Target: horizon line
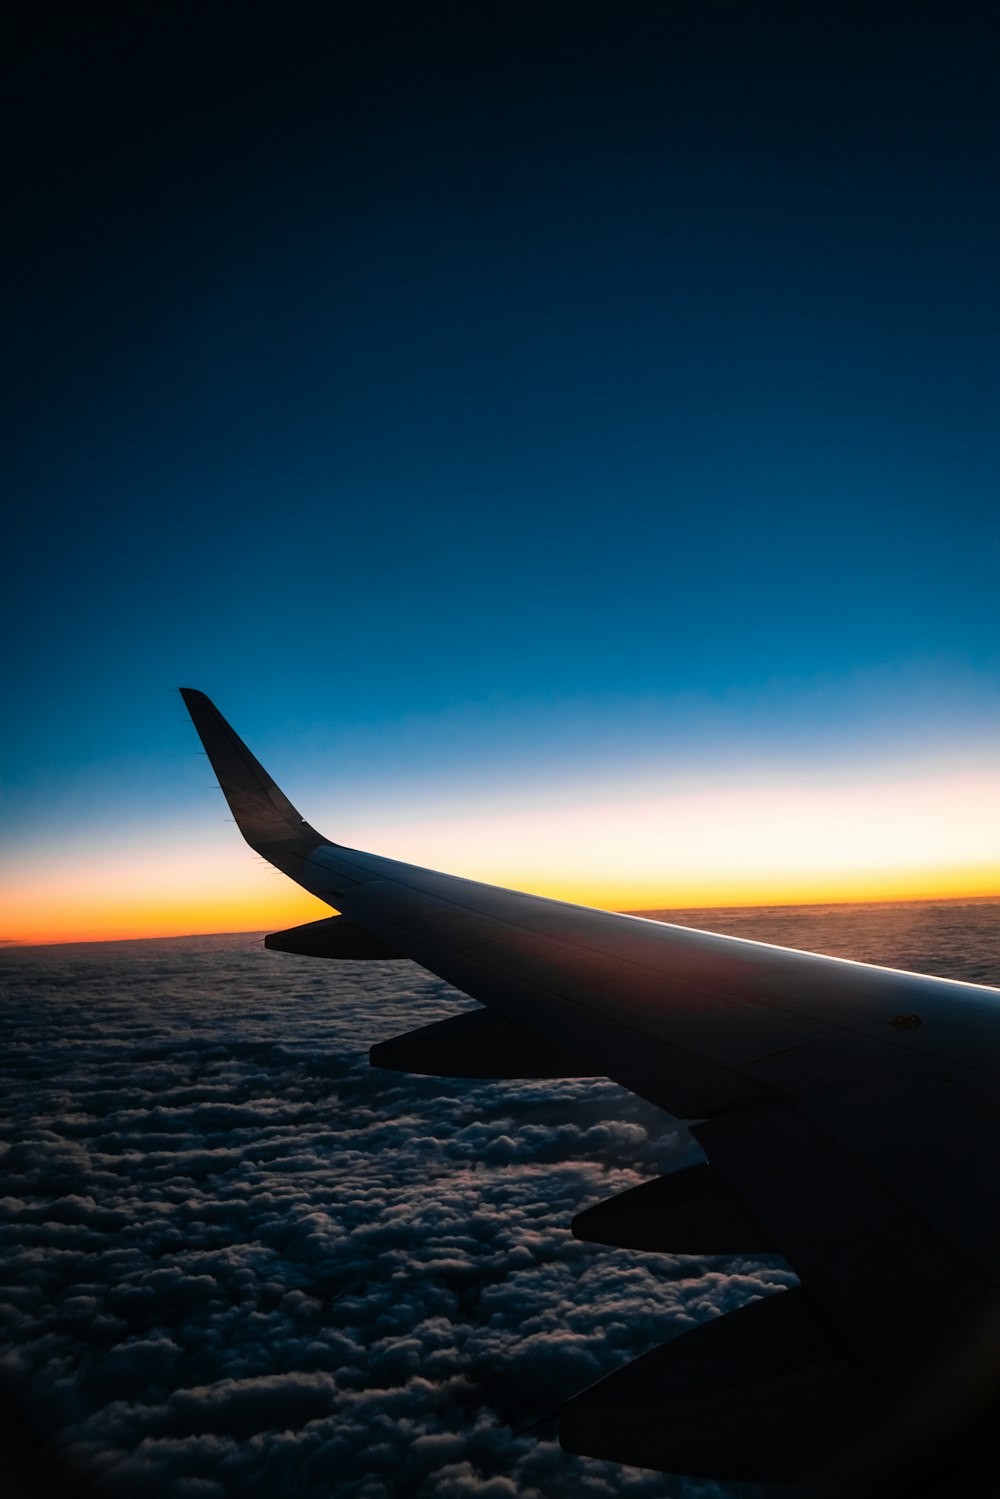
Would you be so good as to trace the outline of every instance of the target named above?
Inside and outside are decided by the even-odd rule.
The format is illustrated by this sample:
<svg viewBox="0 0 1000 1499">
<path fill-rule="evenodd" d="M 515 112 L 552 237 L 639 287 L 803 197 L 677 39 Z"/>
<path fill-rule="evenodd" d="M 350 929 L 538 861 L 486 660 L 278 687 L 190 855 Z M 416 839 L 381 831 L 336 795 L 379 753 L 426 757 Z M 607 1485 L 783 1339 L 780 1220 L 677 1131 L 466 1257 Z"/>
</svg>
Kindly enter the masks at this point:
<svg viewBox="0 0 1000 1499">
<path fill-rule="evenodd" d="M 760 902 L 742 902 L 711 905 L 651 907 L 640 909 L 619 910 L 618 914 L 654 919 L 670 913 L 689 912 L 813 909 L 824 907 L 941 904 L 987 904 L 1000 901 L 1000 891 L 994 894 L 981 894 L 904 897 L 889 896 L 872 899 L 857 899 L 845 898 L 830 900 Z M 218 931 L 186 931 L 148 936 L 141 935 L 88 938 L 82 937 L 35 941 L 28 939 L 0 939 L 0 953 L 38 947 L 121 944 L 131 942 L 176 941 L 185 939 L 246 936 L 251 937 L 268 935 L 276 928 L 265 926 Z M 594 909 L 614 909 L 610 907 L 595 907 Z"/>
</svg>

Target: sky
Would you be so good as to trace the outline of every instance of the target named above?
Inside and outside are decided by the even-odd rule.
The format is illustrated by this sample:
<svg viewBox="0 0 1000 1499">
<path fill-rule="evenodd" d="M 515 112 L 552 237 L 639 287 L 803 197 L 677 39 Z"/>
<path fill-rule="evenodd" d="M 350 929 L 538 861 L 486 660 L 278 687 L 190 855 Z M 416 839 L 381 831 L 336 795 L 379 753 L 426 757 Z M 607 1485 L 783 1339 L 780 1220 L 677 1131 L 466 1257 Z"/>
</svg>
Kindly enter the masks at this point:
<svg viewBox="0 0 1000 1499">
<path fill-rule="evenodd" d="M 29 942 L 277 927 L 323 914 L 318 904 L 254 861 L 237 837 L 174 688 L 204 689 L 313 823 L 334 839 L 479 878 L 620 909 L 998 893 L 1000 889 L 1000 652 L 997 645 L 997 36 L 958 14 L 935 27 L 870 15 L 853 26 L 826 7 L 343 4 L 332 7 L 102 7 L 18 17 L 5 96 L 11 149 L 4 613 L 0 940 Z"/>
</svg>

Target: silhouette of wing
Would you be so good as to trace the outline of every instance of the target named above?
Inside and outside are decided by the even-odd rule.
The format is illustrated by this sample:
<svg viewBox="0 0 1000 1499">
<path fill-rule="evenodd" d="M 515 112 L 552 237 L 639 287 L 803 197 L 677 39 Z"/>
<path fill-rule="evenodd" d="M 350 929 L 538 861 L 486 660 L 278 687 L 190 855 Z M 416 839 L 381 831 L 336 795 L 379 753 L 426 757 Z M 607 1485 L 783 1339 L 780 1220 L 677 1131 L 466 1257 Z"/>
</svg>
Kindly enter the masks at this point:
<svg viewBox="0 0 1000 1499">
<path fill-rule="evenodd" d="M 893 1471 L 950 1441 L 991 1395 L 998 1367 L 993 1307 L 1000 1267 L 1000 991 L 793 950 L 573 905 L 471 881 L 340 846 L 307 825 L 203 693 L 181 691 L 243 835 L 258 852 L 341 914 L 266 939 L 270 947 L 325 957 L 409 957 L 485 1006 L 374 1047 L 372 1063 L 418 1072 L 495 1077 L 604 1075 L 692 1125 L 708 1162 L 647 1184 L 578 1215 L 573 1230 L 581 1238 L 642 1249 L 707 1254 L 779 1252 L 800 1276 L 801 1288 L 766 1298 L 684 1334 L 579 1394 L 562 1409 L 560 1440 L 571 1451 L 678 1473 L 779 1482 L 833 1482 L 839 1473 Z"/>
</svg>

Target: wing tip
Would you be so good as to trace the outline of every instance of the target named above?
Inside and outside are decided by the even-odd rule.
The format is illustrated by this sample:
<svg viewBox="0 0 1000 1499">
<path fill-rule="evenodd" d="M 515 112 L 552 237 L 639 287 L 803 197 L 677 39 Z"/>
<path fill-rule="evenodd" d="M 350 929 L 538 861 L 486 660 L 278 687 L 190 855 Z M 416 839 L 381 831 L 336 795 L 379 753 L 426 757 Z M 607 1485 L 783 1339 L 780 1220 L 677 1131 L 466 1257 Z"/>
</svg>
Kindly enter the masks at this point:
<svg viewBox="0 0 1000 1499">
<path fill-rule="evenodd" d="M 180 692 L 238 826 L 246 841 L 267 859 L 287 872 L 288 856 L 296 851 L 301 854 L 325 840 L 299 813 L 208 696 L 195 688 L 179 688 Z"/>
</svg>

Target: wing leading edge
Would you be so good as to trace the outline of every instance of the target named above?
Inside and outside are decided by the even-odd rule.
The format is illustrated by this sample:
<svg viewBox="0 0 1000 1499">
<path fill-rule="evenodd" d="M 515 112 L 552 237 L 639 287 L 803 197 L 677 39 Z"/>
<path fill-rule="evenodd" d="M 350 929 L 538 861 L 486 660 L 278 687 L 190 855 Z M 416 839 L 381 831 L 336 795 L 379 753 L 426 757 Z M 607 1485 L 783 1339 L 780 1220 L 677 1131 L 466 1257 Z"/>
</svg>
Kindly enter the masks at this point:
<svg viewBox="0 0 1000 1499">
<path fill-rule="evenodd" d="M 270 946 L 322 956 L 409 957 L 488 1007 L 374 1048 L 372 1062 L 410 1070 L 474 1076 L 606 1075 L 674 1115 L 701 1121 L 694 1129 L 710 1160 L 710 1176 L 648 1190 L 641 1206 L 615 1199 L 579 1217 L 573 1231 L 609 1243 L 706 1253 L 777 1248 L 801 1278 L 801 1290 L 753 1305 L 689 1333 L 584 1391 L 564 1408 L 560 1438 L 570 1450 L 670 1471 L 771 1481 L 825 1481 L 845 1462 L 852 1471 L 917 1447 L 956 1404 L 934 1392 L 963 1386 L 969 1342 L 994 1303 L 1000 1281 L 1000 1209 L 994 1179 L 1000 1152 L 1000 991 L 811 954 L 582 907 L 451 876 L 337 845 L 306 823 L 203 693 L 181 692 L 241 831 L 251 847 L 341 915 L 267 939 Z"/>
</svg>

